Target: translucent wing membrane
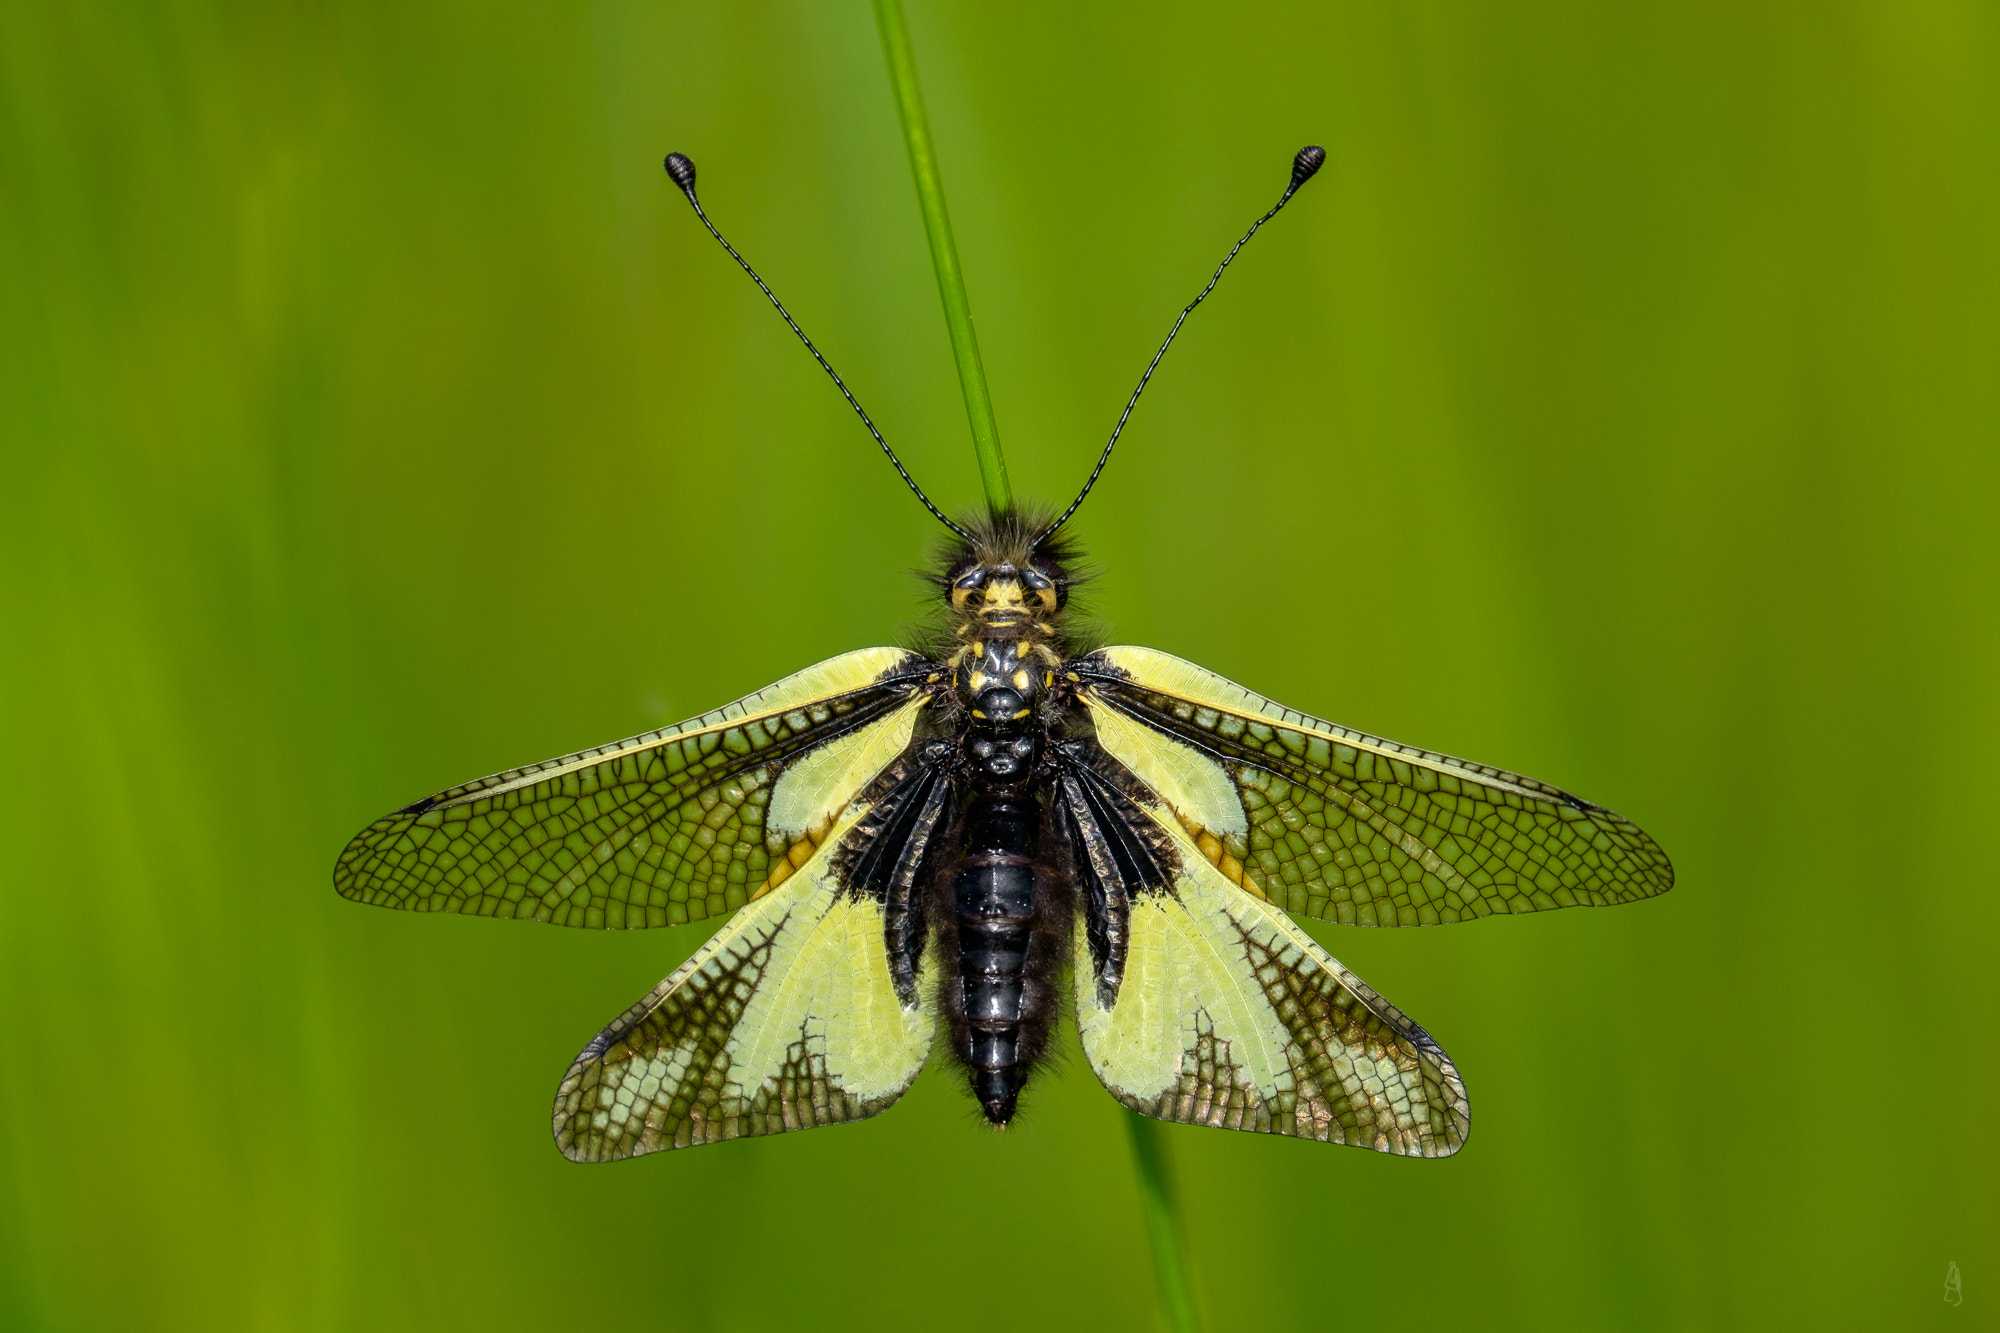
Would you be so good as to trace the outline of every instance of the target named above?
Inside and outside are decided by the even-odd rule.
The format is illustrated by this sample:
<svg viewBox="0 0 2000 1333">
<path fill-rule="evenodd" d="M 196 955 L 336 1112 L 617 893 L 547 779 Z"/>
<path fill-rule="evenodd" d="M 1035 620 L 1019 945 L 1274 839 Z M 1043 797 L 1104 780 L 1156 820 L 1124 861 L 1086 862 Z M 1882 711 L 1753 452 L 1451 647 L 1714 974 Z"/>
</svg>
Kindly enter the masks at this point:
<svg viewBox="0 0 2000 1333">
<path fill-rule="evenodd" d="M 1464 1087 L 1448 1058 L 1428 1034 L 1330 957 L 1277 909 L 1243 891 L 1205 858 L 1170 813 L 1155 808 L 1143 816 L 1155 821 L 1179 849 L 1181 866 L 1170 891 L 1144 891 L 1131 899 L 1124 979 L 1112 1000 L 1094 980 L 1089 946 L 1078 932 L 1075 962 L 1075 1001 L 1083 1048 L 1092 1067 L 1114 1096 L 1140 1114 L 1177 1122 L 1302 1137 L 1405 1155 L 1446 1156 L 1463 1145 L 1470 1123 Z"/>
<path fill-rule="evenodd" d="M 601 1033 L 578 1057 L 557 1091 L 553 1128 L 560 1149 L 574 1161 L 603 1161 L 746 1136 L 772 1134 L 865 1118 L 885 1109 L 911 1085 L 930 1051 L 935 1020 L 929 1006 L 899 1002 L 883 944 L 886 919 L 880 898 L 846 891 L 831 867 L 830 850 L 868 808 L 858 802 L 831 831 L 825 849 L 731 920 L 686 964 Z"/>
<path fill-rule="evenodd" d="M 1347 730 L 1287 709 L 1181 659 L 1148 649 L 1114 646 L 1071 664 L 1103 746 L 1161 796 L 1196 849 L 1228 881 L 1287 910 L 1342 924 L 1400 926 L 1446 923 L 1493 914 L 1629 902 L 1663 893 L 1672 886 L 1672 866 L 1657 844 L 1635 824 L 1538 780 Z"/>
<path fill-rule="evenodd" d="M 679 924 L 725 914 L 778 884 L 809 860 L 846 804 L 903 751 L 924 702 L 929 663 L 898 649 L 878 648 L 844 654 L 678 726 L 451 788 L 377 821 L 348 844 L 335 869 L 335 889 L 349 899 L 402 909 L 525 918 L 572 926 L 617 929 Z"/>
</svg>

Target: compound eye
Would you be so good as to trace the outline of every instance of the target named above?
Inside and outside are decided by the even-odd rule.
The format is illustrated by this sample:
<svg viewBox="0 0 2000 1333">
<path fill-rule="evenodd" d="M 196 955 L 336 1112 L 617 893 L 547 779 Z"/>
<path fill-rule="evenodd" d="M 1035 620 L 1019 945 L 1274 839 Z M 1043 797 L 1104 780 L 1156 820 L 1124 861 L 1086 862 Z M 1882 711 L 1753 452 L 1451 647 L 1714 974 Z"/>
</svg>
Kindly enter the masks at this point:
<svg viewBox="0 0 2000 1333">
<path fill-rule="evenodd" d="M 984 587 L 988 579 L 988 572 L 984 567 L 976 566 L 962 574 L 952 581 L 950 599 L 953 606 L 962 609 L 970 599 L 971 595 Z"/>
<path fill-rule="evenodd" d="M 1060 609 L 1064 597 L 1051 577 L 1031 566 L 1023 570 L 1022 577 L 1024 585 L 1029 592 L 1042 606 L 1046 612 L 1053 613 Z"/>
</svg>

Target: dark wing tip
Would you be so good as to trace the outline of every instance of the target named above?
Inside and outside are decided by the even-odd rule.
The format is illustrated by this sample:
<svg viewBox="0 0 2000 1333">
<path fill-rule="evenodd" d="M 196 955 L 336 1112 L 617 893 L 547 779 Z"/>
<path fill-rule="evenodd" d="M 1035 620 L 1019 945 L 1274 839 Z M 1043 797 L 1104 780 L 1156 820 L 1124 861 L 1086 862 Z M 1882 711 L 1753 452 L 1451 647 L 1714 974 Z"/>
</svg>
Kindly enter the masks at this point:
<svg viewBox="0 0 2000 1333">
<path fill-rule="evenodd" d="M 1609 810 L 1585 804 L 1582 808 L 1609 821 L 1623 838 L 1630 851 L 1637 856 L 1650 873 L 1645 876 L 1651 889 L 1642 896 L 1651 897 L 1670 891 L 1675 884 L 1675 870 L 1666 852 L 1650 834 L 1625 817 Z M 1598 821 L 1601 829 L 1604 821 Z"/>
<path fill-rule="evenodd" d="M 377 848 L 376 835 L 383 821 L 378 821 L 354 836 L 343 848 L 336 861 L 333 871 L 333 886 L 338 895 L 351 901 L 365 902 L 369 899 L 362 887 L 363 879 L 362 871 Z M 396 820 L 401 812 L 385 816 L 385 820 Z"/>
<path fill-rule="evenodd" d="M 1449 1100 L 1441 1109 L 1448 1123 L 1446 1130 L 1435 1137 L 1420 1140 L 1417 1155 L 1429 1158 L 1452 1157 L 1464 1147 L 1470 1132 L 1470 1104 L 1463 1080 L 1453 1061 L 1431 1034 L 1419 1024 L 1405 1018 L 1409 1028 L 1408 1037 L 1421 1059 L 1428 1059 L 1439 1075 Z"/>
<path fill-rule="evenodd" d="M 596 1147 L 591 1137 L 586 1134 L 580 1135 L 571 1132 L 571 1122 L 576 1117 L 559 1113 L 554 1128 L 554 1137 L 557 1148 L 568 1161 L 581 1164 L 590 1164 L 607 1160 Z"/>
<path fill-rule="evenodd" d="M 1433 1140 L 1423 1148 L 1420 1155 L 1428 1159 L 1442 1159 L 1457 1155 L 1464 1147 L 1469 1138 L 1470 1128 L 1469 1115 L 1453 1114 L 1451 1129 L 1443 1136 Z"/>
<path fill-rule="evenodd" d="M 1647 835 L 1646 841 L 1653 855 L 1657 887 L 1655 895 L 1671 891 L 1676 881 L 1676 874 L 1670 859 L 1661 847 Z"/>
<path fill-rule="evenodd" d="M 338 895 L 351 901 L 389 905 L 407 905 L 392 903 L 379 893 L 381 886 L 372 873 L 381 869 L 383 848 L 390 835 L 408 828 L 411 819 L 437 807 L 439 798 L 433 796 L 387 814 L 359 832 L 343 848 L 336 861 L 333 873 L 333 884 Z"/>
<path fill-rule="evenodd" d="M 590 1134 L 590 1113 L 582 1106 L 587 1094 L 582 1085 L 582 1072 L 589 1049 L 580 1056 L 559 1086 L 553 1111 L 552 1133 L 558 1150 L 571 1162 L 588 1163 L 604 1160 L 601 1138 Z"/>
<path fill-rule="evenodd" d="M 1602 829 L 1615 833 L 1631 851 L 1640 857 L 1652 873 L 1648 878 L 1653 886 L 1646 898 L 1670 891 L 1675 881 L 1675 873 L 1670 858 L 1651 835 L 1623 815 L 1559 789 L 1554 789 L 1561 802 L 1580 813 L 1593 817 L 1592 822 Z"/>
</svg>

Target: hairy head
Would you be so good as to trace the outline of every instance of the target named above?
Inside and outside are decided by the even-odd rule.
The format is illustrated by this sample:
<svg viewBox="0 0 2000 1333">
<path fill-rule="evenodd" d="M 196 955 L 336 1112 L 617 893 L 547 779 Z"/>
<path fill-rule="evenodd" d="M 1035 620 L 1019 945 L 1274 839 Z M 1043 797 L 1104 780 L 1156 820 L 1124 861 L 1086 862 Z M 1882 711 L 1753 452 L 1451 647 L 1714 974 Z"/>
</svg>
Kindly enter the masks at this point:
<svg viewBox="0 0 2000 1333">
<path fill-rule="evenodd" d="M 1037 539 L 1048 525 L 1046 514 L 1012 511 L 1004 516 L 970 519 L 963 524 L 967 536 L 950 540 L 938 554 L 932 577 L 951 622 L 953 638 L 961 644 L 978 639 L 1024 640 L 1054 646 L 1064 639 L 1071 589 L 1082 580 L 1077 569 L 1080 553 L 1074 543 L 1061 537 Z"/>
</svg>

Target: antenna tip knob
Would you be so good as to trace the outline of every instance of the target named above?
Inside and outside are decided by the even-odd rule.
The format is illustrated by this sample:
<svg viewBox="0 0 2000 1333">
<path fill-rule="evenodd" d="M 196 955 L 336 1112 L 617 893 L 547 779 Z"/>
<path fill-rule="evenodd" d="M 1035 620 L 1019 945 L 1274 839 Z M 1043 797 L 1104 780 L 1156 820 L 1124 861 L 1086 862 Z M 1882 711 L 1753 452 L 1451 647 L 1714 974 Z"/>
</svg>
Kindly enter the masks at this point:
<svg viewBox="0 0 2000 1333">
<path fill-rule="evenodd" d="M 680 152 L 671 152 L 666 156 L 664 164 L 666 172 L 677 186 L 692 198 L 695 189 L 696 175 L 695 165 L 690 158 Z"/>
<path fill-rule="evenodd" d="M 1318 145 L 1309 145 L 1299 150 L 1294 159 L 1292 167 L 1290 188 L 1295 191 L 1310 179 L 1326 161 L 1326 151 Z M 690 163 L 689 168 L 691 181 L 692 167 Z"/>
</svg>

